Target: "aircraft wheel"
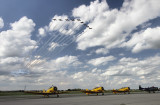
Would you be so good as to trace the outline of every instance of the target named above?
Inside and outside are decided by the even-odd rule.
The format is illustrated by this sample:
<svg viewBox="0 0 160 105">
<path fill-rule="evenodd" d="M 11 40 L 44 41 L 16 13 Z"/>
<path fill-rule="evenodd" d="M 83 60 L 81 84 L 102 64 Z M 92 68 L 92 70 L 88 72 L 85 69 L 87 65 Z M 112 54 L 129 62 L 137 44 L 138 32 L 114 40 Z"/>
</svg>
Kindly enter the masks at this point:
<svg viewBox="0 0 160 105">
<path fill-rule="evenodd" d="M 49 95 L 47 95 L 47 98 L 49 98 Z"/>
<path fill-rule="evenodd" d="M 89 93 L 87 93 L 85 94 L 89 96 Z"/>
</svg>

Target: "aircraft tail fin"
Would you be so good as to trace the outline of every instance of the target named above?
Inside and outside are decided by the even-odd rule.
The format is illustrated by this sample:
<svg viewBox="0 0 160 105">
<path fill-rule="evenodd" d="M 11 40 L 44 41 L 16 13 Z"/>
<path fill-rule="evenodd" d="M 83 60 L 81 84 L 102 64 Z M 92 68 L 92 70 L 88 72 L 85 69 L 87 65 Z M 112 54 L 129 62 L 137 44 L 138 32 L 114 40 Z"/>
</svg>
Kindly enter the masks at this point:
<svg viewBox="0 0 160 105">
<path fill-rule="evenodd" d="M 139 86 L 139 90 L 143 89 L 142 88 L 140 84 Z"/>
<path fill-rule="evenodd" d="M 44 88 L 43 91 L 44 92 L 46 92 Z"/>
</svg>

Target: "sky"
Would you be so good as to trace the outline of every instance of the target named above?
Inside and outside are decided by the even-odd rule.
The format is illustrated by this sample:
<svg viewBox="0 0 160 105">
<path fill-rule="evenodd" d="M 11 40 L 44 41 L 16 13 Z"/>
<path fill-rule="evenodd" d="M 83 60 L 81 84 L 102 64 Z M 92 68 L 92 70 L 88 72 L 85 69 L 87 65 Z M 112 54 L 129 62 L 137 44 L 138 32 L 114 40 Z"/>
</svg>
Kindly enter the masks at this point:
<svg viewBox="0 0 160 105">
<path fill-rule="evenodd" d="M 160 11 L 160 1 L 156 0 L 53 0 L 24 0 L 26 1 L 18 0 L 0 0 L 0 77 L 0 90 L 23 90 L 25 86 L 27 90 L 42 90 L 54 85 L 58 87 L 58 89 L 72 89 L 74 88 L 91 89 L 98 86 L 102 86 L 106 89 L 115 89 L 128 86 L 132 89 L 137 89 L 139 84 L 143 86 L 143 87 L 154 86 L 160 87 Z"/>
</svg>

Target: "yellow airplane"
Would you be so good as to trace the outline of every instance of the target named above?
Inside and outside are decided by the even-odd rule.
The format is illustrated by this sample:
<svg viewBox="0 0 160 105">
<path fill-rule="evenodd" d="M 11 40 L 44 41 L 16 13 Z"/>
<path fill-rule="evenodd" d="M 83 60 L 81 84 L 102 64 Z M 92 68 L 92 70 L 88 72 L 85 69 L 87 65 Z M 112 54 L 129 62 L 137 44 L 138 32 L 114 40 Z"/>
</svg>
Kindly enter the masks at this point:
<svg viewBox="0 0 160 105">
<path fill-rule="evenodd" d="M 103 96 L 104 94 L 104 88 L 102 87 L 97 87 L 91 90 L 85 89 L 87 90 L 83 90 L 81 91 L 87 94 L 85 95 L 93 94 L 97 94 L 98 96 L 98 93 L 102 93 Z"/>
<path fill-rule="evenodd" d="M 127 91 L 129 95 L 130 93 L 130 87 L 123 87 L 123 88 L 115 90 L 114 88 L 112 91 L 114 94 L 119 93 L 124 93 L 124 95 Z"/>
<path fill-rule="evenodd" d="M 57 87 L 52 85 L 48 90 L 44 90 L 43 88 L 43 91 L 24 91 L 27 93 L 36 94 L 43 95 L 45 98 L 45 96 L 49 97 L 49 95 L 57 95 L 58 98 L 60 93 L 61 94 L 63 93 L 57 90 L 59 89 Z"/>
</svg>

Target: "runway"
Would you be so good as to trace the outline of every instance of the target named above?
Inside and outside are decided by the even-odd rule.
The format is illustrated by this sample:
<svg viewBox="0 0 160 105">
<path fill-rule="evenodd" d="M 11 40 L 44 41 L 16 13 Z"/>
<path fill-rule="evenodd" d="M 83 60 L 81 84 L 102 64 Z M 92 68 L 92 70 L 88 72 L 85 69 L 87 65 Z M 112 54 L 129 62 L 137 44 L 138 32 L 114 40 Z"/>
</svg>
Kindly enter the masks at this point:
<svg viewBox="0 0 160 105">
<path fill-rule="evenodd" d="M 158 93 L 152 94 L 152 93 L 150 94 L 134 94 L 116 95 L 106 94 L 103 96 L 94 96 L 96 95 L 87 96 L 83 94 L 79 95 L 73 94 L 69 95 L 65 94 L 59 96 L 61 97 L 57 98 L 55 97 L 57 96 L 53 96 L 49 98 L 44 98 L 41 96 L 15 96 L 17 97 L 6 96 L 0 97 L 0 105 L 160 105 L 160 94 Z"/>
</svg>

